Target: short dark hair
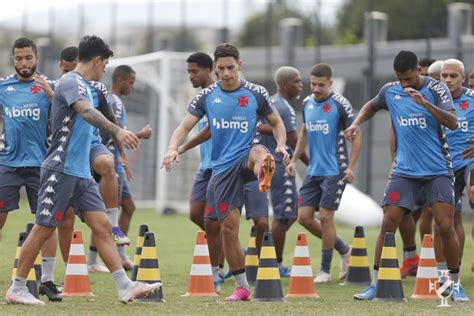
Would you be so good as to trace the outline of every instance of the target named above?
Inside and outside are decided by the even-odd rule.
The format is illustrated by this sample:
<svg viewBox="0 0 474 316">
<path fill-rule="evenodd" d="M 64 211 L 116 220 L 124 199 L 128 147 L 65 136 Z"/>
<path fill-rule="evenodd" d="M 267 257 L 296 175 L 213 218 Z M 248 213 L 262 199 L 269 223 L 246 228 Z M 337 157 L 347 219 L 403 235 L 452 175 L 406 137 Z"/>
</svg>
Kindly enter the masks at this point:
<svg viewBox="0 0 474 316">
<path fill-rule="evenodd" d="M 22 48 L 31 47 L 34 53 L 37 54 L 37 47 L 34 41 L 28 38 L 27 38 L 21 37 L 23 38 L 18 38 L 14 43 L 12 49 L 12 55 L 14 54 L 14 50 L 17 48 Z"/>
<path fill-rule="evenodd" d="M 78 50 L 79 62 L 87 62 L 98 56 L 103 59 L 107 59 L 113 56 L 113 52 L 105 42 L 98 36 L 93 35 L 91 36 L 83 36 L 80 41 Z"/>
<path fill-rule="evenodd" d="M 469 79 L 474 79 L 474 71 L 472 71 L 469 75 Z"/>
<path fill-rule="evenodd" d="M 186 62 L 189 63 L 195 63 L 201 68 L 207 68 L 211 70 L 212 71 L 213 66 L 213 62 L 211 57 L 207 54 L 203 52 L 197 52 L 192 54 L 187 58 Z"/>
<path fill-rule="evenodd" d="M 396 72 L 403 73 L 409 71 L 416 70 L 419 64 L 418 62 L 418 58 L 414 52 L 402 50 L 395 56 L 393 64 L 394 69 Z"/>
<path fill-rule="evenodd" d="M 228 57 L 232 57 L 236 59 L 237 60 L 239 60 L 239 50 L 233 45 L 229 43 L 222 43 L 224 44 L 220 44 L 215 48 L 214 55 L 214 61 L 217 61 L 218 58 Z"/>
<path fill-rule="evenodd" d="M 424 67 L 428 67 L 436 61 L 436 60 L 430 57 L 422 57 L 424 58 L 420 58 L 419 62 L 419 66 Z"/>
<path fill-rule="evenodd" d="M 60 54 L 60 60 L 65 60 L 63 61 L 71 62 L 75 61 L 78 57 L 78 48 L 74 46 L 70 46 L 63 49 Z"/>
<path fill-rule="evenodd" d="M 321 63 L 313 66 L 311 70 L 311 76 L 318 77 L 326 77 L 327 79 L 331 79 L 332 77 L 332 68 L 327 64 Z"/>
<path fill-rule="evenodd" d="M 127 78 L 129 75 L 134 74 L 135 74 L 135 71 L 128 65 L 118 65 L 114 70 L 112 74 L 112 82 L 116 82 L 119 78 Z"/>
</svg>

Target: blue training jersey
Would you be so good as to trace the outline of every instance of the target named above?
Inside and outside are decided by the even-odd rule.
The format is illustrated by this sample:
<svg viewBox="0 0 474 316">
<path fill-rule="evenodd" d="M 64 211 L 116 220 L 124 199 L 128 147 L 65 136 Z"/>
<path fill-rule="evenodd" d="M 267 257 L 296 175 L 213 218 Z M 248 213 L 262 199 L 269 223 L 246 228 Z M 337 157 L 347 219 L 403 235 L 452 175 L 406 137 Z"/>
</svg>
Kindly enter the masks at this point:
<svg viewBox="0 0 474 316">
<path fill-rule="evenodd" d="M 449 150 L 452 157 L 453 169 L 456 171 L 474 162 L 474 158 L 463 160 L 462 157 L 462 153 L 469 145 L 466 139 L 474 139 L 474 91 L 463 87 L 461 95 L 453 100 L 458 120 L 458 127 L 455 131 L 445 128 L 447 138 L 449 146 Z"/>
<path fill-rule="evenodd" d="M 92 105 L 93 103 L 91 89 L 89 85 L 79 73 L 75 72 L 68 72 L 62 76 L 55 89 L 51 109 L 51 116 L 52 142 L 42 166 L 44 168 L 64 173 L 68 175 L 84 178 L 91 178 L 91 174 L 89 160 L 93 130 L 93 126 L 86 122 L 73 107 L 73 104 L 81 100 L 86 100 Z"/>
<path fill-rule="evenodd" d="M 396 146 L 395 158 L 392 173 L 410 177 L 419 177 L 441 175 L 452 175 L 452 164 L 444 129 L 432 115 L 422 106 L 418 104 L 406 93 L 399 82 L 391 82 L 382 87 L 377 96 L 371 101 L 377 109 L 384 109 L 389 110 L 394 131 Z M 430 77 L 423 77 L 424 81 L 420 91 L 426 100 L 444 110 L 450 110 L 454 109 L 451 95 L 447 87 L 441 82 Z"/>
<path fill-rule="evenodd" d="M 22 81 L 14 74 L 0 80 L 0 165 L 15 167 L 40 167 L 47 151 L 48 119 L 51 104 L 50 100 L 41 87 L 36 81 Z"/>
<path fill-rule="evenodd" d="M 210 86 L 199 91 L 188 107 L 188 112 L 199 118 L 206 116 L 210 125 L 212 146 L 211 163 L 213 171 L 217 174 L 223 172 L 234 165 L 239 160 L 249 153 L 254 136 L 258 115 L 267 116 L 273 112 L 269 95 L 266 89 L 262 87 L 241 79 L 240 87 L 232 91 L 226 91 L 221 88 L 221 83 L 217 82 Z"/>
<path fill-rule="evenodd" d="M 296 116 L 295 112 L 293 108 L 288 102 L 285 98 L 280 95 L 273 95 L 272 98 L 274 108 L 277 110 L 282 120 L 286 130 L 286 134 L 297 130 L 296 123 Z M 283 158 L 282 154 L 277 154 L 275 151 L 277 144 L 276 140 L 273 135 L 266 135 L 262 134 L 262 144 L 267 147 L 267 148 L 274 157 L 275 161 L 282 162 Z M 293 150 L 288 145 L 286 148 L 287 152 L 292 156 Z M 264 123 L 268 123 L 264 118 L 263 120 Z"/>
<path fill-rule="evenodd" d="M 212 168 L 211 167 L 211 159 L 212 147 L 212 143 L 211 139 L 208 140 L 200 144 L 200 160 L 199 169 L 203 170 Z M 207 117 L 205 116 L 199 121 L 198 126 L 198 130 L 200 131 L 207 127 L 208 123 Z"/>
<path fill-rule="evenodd" d="M 98 81 L 90 81 L 89 83 L 90 85 L 92 98 L 93 102 L 92 106 L 101 112 L 105 115 L 109 110 L 109 105 L 107 100 L 108 94 L 107 87 L 102 83 Z M 93 130 L 92 141 L 91 139 L 92 144 L 91 149 L 101 143 L 100 129 L 94 127 Z"/>
<path fill-rule="evenodd" d="M 121 126 L 122 128 L 126 129 L 126 123 L 127 125 L 126 116 L 126 110 L 120 97 L 114 94 L 109 94 L 107 98 L 107 102 L 110 107 L 111 108 L 116 119 L 117 124 Z M 120 162 L 120 153 L 117 149 L 116 146 L 111 137 L 107 132 L 101 131 L 102 142 L 109 150 L 114 155 L 115 165 L 116 172 L 122 174 L 125 172 L 123 167 Z"/>
<path fill-rule="evenodd" d="M 353 109 L 349 101 L 344 97 L 336 93 L 332 92 L 326 100 L 319 102 L 311 95 L 305 98 L 303 102 L 303 122 L 305 125 L 309 148 L 310 161 L 307 170 L 307 174 L 311 176 L 335 176 L 340 175 L 342 171 L 346 169 L 348 165 L 348 158 L 346 142 L 344 138 L 344 130 L 355 120 Z"/>
</svg>

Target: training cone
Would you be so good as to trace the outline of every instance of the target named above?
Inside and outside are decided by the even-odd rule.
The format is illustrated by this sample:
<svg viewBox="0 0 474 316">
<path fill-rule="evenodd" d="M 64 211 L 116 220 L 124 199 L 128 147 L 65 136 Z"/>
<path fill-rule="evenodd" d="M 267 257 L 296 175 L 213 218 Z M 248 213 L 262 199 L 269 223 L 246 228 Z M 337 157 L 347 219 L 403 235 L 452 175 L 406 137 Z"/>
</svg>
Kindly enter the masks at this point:
<svg viewBox="0 0 474 316">
<path fill-rule="evenodd" d="M 351 255 L 350 256 L 348 273 L 343 285 L 368 285 L 371 283 L 370 270 L 368 260 L 366 240 L 364 234 L 364 230 L 362 226 L 356 226 L 354 236 L 352 243 Z"/>
<path fill-rule="evenodd" d="M 283 301 L 283 294 L 281 284 L 279 271 L 273 239 L 271 232 L 265 232 L 263 237 L 256 282 L 254 297 L 254 301 Z"/>
<path fill-rule="evenodd" d="M 307 237 L 305 233 L 301 232 L 298 235 L 294 253 L 293 262 L 287 297 L 296 297 L 319 298 L 319 297 L 314 288 L 313 277 L 308 246 L 307 241 Z"/>
<path fill-rule="evenodd" d="M 258 251 L 256 247 L 256 233 L 255 226 L 252 226 L 249 240 L 245 258 L 245 269 L 248 282 L 252 284 L 255 283 L 256 279 L 259 261 L 258 258 Z"/>
<path fill-rule="evenodd" d="M 398 261 L 395 245 L 395 240 L 394 233 L 386 232 L 384 239 L 384 245 L 382 251 L 377 281 L 376 286 L 375 301 L 405 301 L 401 279 L 401 276 Z"/>
<path fill-rule="evenodd" d="M 130 279 L 133 281 L 137 281 L 137 276 L 138 270 L 140 263 L 140 256 L 141 256 L 145 233 L 149 232 L 148 226 L 145 224 L 141 224 L 139 230 L 139 234 L 137 240 L 137 244 L 133 262 L 134 265 L 132 270 Z"/>
<path fill-rule="evenodd" d="M 80 231 L 74 231 L 73 233 L 66 270 L 62 296 L 72 296 L 87 297 L 94 296 L 91 290 L 88 274 L 82 234 Z"/>
<path fill-rule="evenodd" d="M 439 299 L 436 293 L 436 286 L 438 279 L 438 275 L 437 264 L 434 251 L 433 244 L 432 236 L 429 234 L 425 234 L 423 238 L 423 242 L 420 256 L 420 260 L 417 272 L 415 284 L 413 292 L 411 298 L 422 299 Z"/>
<path fill-rule="evenodd" d="M 17 273 L 18 260 L 20 255 L 21 249 L 22 246 L 28 235 L 28 233 L 24 232 L 19 233 L 19 237 L 16 251 L 14 263 L 11 277 L 12 283 L 15 278 Z M 37 286 L 36 271 L 35 273 L 34 267 L 32 267 L 29 272 L 27 276 L 27 286 L 28 290 L 31 294 L 37 298 L 39 298 L 38 285 Z"/>
<path fill-rule="evenodd" d="M 199 231 L 197 235 L 192 265 L 190 273 L 190 277 L 187 294 L 182 295 L 188 297 L 205 297 L 209 296 L 213 297 L 218 296 L 215 290 L 214 283 L 207 242 L 207 238 L 205 232 Z"/>
<path fill-rule="evenodd" d="M 41 259 L 41 254 L 39 253 L 35 260 L 34 264 L 34 268 L 36 276 L 36 278 L 38 285 L 41 281 L 42 272 Z M 31 231 L 34 225 L 33 223 L 28 223 L 26 227 L 26 232 L 28 235 Z"/>
<path fill-rule="evenodd" d="M 158 259 L 155 240 L 154 233 L 146 232 L 144 237 L 143 246 L 141 253 L 139 267 L 137 275 L 137 281 L 145 282 L 150 284 L 160 282 L 161 284 L 161 278 Z M 163 295 L 163 291 L 161 286 L 160 289 L 152 294 L 144 297 L 137 298 L 133 301 L 140 302 L 164 302 Z"/>
</svg>

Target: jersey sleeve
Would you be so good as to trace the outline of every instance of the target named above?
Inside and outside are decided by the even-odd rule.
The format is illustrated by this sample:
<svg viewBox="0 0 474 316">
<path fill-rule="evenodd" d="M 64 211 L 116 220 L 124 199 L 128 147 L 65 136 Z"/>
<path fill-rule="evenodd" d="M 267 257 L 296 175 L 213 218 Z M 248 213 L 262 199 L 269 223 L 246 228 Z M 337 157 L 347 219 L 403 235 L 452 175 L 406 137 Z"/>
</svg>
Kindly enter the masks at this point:
<svg viewBox="0 0 474 316">
<path fill-rule="evenodd" d="M 388 110 L 388 108 L 385 97 L 386 91 L 393 85 L 392 83 L 388 83 L 381 88 L 379 92 L 371 101 L 375 106 L 376 109 L 379 110 Z"/>
<path fill-rule="evenodd" d="M 354 121 L 355 117 L 353 108 L 350 102 L 344 97 L 340 95 L 336 95 L 337 100 L 336 103 L 337 103 L 339 114 L 340 112 L 341 121 L 344 128 L 345 129 L 349 127 L 352 123 Z"/>
<path fill-rule="evenodd" d="M 201 90 L 193 99 L 188 106 L 187 111 L 198 118 L 202 118 L 205 114 L 205 102 L 206 96 Z"/>
<path fill-rule="evenodd" d="M 454 108 L 454 103 L 451 94 L 449 90 L 445 84 L 441 82 L 437 82 L 439 83 L 433 86 L 435 87 L 429 87 L 429 88 L 432 93 L 435 100 L 435 104 L 439 107 L 444 110 L 453 110 Z"/>
<path fill-rule="evenodd" d="M 296 130 L 296 118 L 295 111 L 288 104 L 288 107 L 283 110 L 280 114 L 282 120 L 284 124 L 286 131 L 287 134 Z"/>
<path fill-rule="evenodd" d="M 73 77 L 64 77 L 60 82 L 56 88 L 56 92 L 63 97 L 67 104 L 70 108 L 75 103 L 81 100 L 86 100 L 90 102 L 90 98 L 88 92 L 88 88 L 85 82 L 77 79 Z"/>
<path fill-rule="evenodd" d="M 273 103 L 268 92 L 265 88 L 261 87 L 262 92 L 257 94 L 256 93 L 257 105 L 257 111 L 258 115 L 265 117 L 269 115 L 274 112 Z"/>
<path fill-rule="evenodd" d="M 310 102 L 310 100 L 312 96 L 313 95 L 310 95 L 308 96 L 303 100 L 302 105 L 302 115 L 303 123 L 306 123 L 305 116 L 305 108 L 308 102 Z"/>
</svg>

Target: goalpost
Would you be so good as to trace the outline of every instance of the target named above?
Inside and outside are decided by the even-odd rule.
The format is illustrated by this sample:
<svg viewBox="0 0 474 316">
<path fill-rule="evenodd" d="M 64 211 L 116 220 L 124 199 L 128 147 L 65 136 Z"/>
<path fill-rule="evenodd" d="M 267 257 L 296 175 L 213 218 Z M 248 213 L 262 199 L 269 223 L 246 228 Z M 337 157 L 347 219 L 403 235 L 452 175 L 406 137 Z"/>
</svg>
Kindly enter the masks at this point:
<svg viewBox="0 0 474 316">
<path fill-rule="evenodd" d="M 134 172 L 134 178 L 129 183 L 134 198 L 140 207 L 154 208 L 156 212 L 162 212 L 170 209 L 182 212 L 188 212 L 188 196 L 199 161 L 199 151 L 194 149 L 186 153 L 169 174 L 161 168 L 161 163 L 166 151 L 171 134 L 186 113 L 187 105 L 196 92 L 189 82 L 186 69 L 186 59 L 190 53 L 162 52 L 116 59 L 112 59 L 108 67 L 107 76 L 109 80 L 114 67 L 124 64 L 131 66 L 136 72 L 135 90 L 127 97 L 123 97 L 123 102 L 127 110 L 127 129 L 134 131 L 141 129 L 147 122 L 153 127 L 153 136 L 148 140 L 144 140 L 138 150 L 128 151 L 127 155 Z"/>
</svg>

